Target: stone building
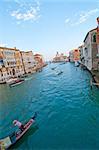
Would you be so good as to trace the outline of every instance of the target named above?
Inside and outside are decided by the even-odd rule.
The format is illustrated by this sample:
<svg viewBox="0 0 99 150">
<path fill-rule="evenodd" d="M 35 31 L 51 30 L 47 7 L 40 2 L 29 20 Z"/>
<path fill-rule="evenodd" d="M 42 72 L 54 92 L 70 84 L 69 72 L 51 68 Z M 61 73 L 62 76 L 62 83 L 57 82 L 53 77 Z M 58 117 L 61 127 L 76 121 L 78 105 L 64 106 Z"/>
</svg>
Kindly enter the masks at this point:
<svg viewBox="0 0 99 150">
<path fill-rule="evenodd" d="M 84 40 L 84 51 L 85 55 L 84 58 L 85 62 L 85 66 L 91 71 L 92 70 L 99 70 L 99 57 L 97 57 L 98 51 L 98 47 L 96 38 L 97 32 L 97 28 L 94 29 L 88 32 Z"/>
<path fill-rule="evenodd" d="M 35 66 L 36 70 L 41 68 L 45 65 L 43 57 L 41 54 L 35 54 L 34 57 L 35 62 Z"/>
<path fill-rule="evenodd" d="M 84 60 L 85 56 L 84 45 L 82 45 L 78 47 L 80 54 L 80 63 L 83 65 L 85 65 L 85 58 Z"/>
<path fill-rule="evenodd" d="M 69 56 L 70 62 L 73 62 L 81 60 L 80 59 L 80 53 L 79 49 L 74 49 L 69 52 Z"/>
<path fill-rule="evenodd" d="M 62 53 L 58 54 L 60 53 L 57 52 L 55 57 L 53 58 L 53 62 L 64 62 L 68 61 L 68 60 L 67 56 Z"/>
<path fill-rule="evenodd" d="M 2 83 L 7 82 L 5 81 L 12 77 L 16 77 L 21 75 L 25 73 L 24 72 L 22 62 L 20 53 L 18 49 L 14 48 L 12 48 L 0 47 L 0 82 Z"/>
<path fill-rule="evenodd" d="M 32 52 L 33 51 L 29 51 L 27 52 L 21 51 L 21 55 L 24 69 L 25 74 L 26 73 L 33 73 L 35 70 L 35 63 L 34 56 Z"/>
<path fill-rule="evenodd" d="M 69 58 L 70 62 L 74 62 L 74 56 L 73 51 L 72 49 L 69 53 Z"/>
</svg>

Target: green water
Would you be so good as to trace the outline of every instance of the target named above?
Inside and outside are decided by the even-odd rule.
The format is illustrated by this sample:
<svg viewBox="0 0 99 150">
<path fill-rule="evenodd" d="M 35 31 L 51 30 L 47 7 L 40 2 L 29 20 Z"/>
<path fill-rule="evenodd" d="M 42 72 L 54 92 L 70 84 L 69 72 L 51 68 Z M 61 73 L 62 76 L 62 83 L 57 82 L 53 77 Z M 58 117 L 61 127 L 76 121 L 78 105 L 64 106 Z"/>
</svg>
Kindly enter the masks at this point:
<svg viewBox="0 0 99 150">
<path fill-rule="evenodd" d="M 16 145 L 12 147 L 12 149 L 25 150 L 58 150 L 73 150 L 77 149 L 86 150 L 99 150 L 99 90 L 94 85 L 92 91 L 90 88 L 90 79 L 91 77 L 88 71 L 84 71 L 79 68 L 74 67 L 74 64 L 67 63 L 62 65 L 58 64 L 51 64 L 44 68 L 42 72 L 34 74 L 31 78 L 20 85 L 12 88 L 6 85 L 0 85 L 0 138 L 1 138 L 11 133 L 16 129 L 12 123 L 15 118 L 23 122 L 27 121 L 35 113 L 33 112 L 38 112 L 38 116 L 36 120 L 36 124 L 32 126 L 28 132 L 24 136 Z M 64 72 L 58 76 L 55 71 L 50 68 L 57 66 L 56 70 L 61 70 Z"/>
</svg>

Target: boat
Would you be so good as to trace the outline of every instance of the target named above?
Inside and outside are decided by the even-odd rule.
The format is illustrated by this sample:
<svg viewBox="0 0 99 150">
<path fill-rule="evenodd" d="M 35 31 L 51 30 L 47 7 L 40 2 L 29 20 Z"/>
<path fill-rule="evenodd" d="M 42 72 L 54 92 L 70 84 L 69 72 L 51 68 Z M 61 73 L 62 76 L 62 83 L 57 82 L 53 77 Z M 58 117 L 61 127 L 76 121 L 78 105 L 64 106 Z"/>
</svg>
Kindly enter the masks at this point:
<svg viewBox="0 0 99 150">
<path fill-rule="evenodd" d="M 54 70 L 57 69 L 55 68 L 57 67 L 54 67 L 50 69 Z"/>
<path fill-rule="evenodd" d="M 57 70 L 56 75 L 59 75 L 63 73 L 63 71 L 58 71 Z"/>
<path fill-rule="evenodd" d="M 79 67 L 79 65 L 80 65 L 78 61 L 75 61 L 75 67 Z"/>
<path fill-rule="evenodd" d="M 18 79 L 16 80 L 11 83 L 8 84 L 10 85 L 8 86 L 13 87 L 20 84 L 24 82 L 24 79 Z"/>
<path fill-rule="evenodd" d="M 63 71 L 61 71 L 56 75 L 59 75 L 63 73 Z"/>
<path fill-rule="evenodd" d="M 19 140 L 23 137 L 23 136 L 29 129 L 35 121 L 35 119 L 37 115 L 37 113 L 35 113 L 33 117 L 26 123 L 24 125 L 24 129 L 22 132 L 21 130 L 14 132 L 10 135 L 0 140 L 0 150 L 7 150 L 12 146 Z"/>
</svg>

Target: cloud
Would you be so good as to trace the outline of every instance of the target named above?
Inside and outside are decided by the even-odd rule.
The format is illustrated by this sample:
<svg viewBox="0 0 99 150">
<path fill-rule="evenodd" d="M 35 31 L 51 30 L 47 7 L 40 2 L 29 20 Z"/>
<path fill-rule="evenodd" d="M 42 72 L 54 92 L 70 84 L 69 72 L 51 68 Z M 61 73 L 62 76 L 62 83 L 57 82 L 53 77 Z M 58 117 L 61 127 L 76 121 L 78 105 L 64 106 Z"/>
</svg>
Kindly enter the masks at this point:
<svg viewBox="0 0 99 150">
<path fill-rule="evenodd" d="M 0 45 L 0 47 L 6 47 L 8 45 L 1 42 Z"/>
<path fill-rule="evenodd" d="M 68 19 L 65 19 L 65 24 L 69 23 L 70 22 L 70 18 L 66 18 Z"/>
<path fill-rule="evenodd" d="M 99 12 L 99 9 L 97 8 L 86 12 L 81 12 L 80 16 L 79 14 L 79 19 L 76 21 L 77 22 L 71 25 L 77 25 L 81 24 L 85 22 L 92 16 L 98 12 Z"/>
<path fill-rule="evenodd" d="M 10 15 L 17 20 L 20 25 L 20 22 L 18 21 L 36 21 L 40 16 L 40 12 L 39 14 L 40 10 L 40 5 L 39 1 L 26 2 L 22 1 L 24 2 L 21 1 L 21 3 L 19 0 L 15 0 L 15 2 L 17 6 L 15 10 L 11 11 Z"/>
<path fill-rule="evenodd" d="M 85 12 L 85 11 L 80 12 L 80 14 L 75 14 L 73 18 L 67 18 L 65 21 L 65 23 L 69 23 L 71 26 L 75 26 L 85 23 L 86 21 L 90 19 L 90 17 L 91 17 L 99 12 L 99 9 L 97 8 L 90 10 Z"/>
</svg>

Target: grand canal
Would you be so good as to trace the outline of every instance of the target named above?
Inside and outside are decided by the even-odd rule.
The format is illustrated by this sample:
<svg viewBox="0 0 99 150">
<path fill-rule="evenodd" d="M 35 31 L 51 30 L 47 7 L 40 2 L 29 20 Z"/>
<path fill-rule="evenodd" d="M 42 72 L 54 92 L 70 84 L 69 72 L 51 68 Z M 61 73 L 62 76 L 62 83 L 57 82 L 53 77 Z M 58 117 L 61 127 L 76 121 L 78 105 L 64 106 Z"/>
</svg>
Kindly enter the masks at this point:
<svg viewBox="0 0 99 150">
<path fill-rule="evenodd" d="M 15 118 L 23 122 L 27 121 L 35 112 L 39 112 L 37 117 L 36 122 L 20 141 L 13 147 L 13 149 L 22 150 L 33 150 L 57 150 L 55 149 L 61 150 L 72 149 L 95 150 L 99 149 L 99 90 L 95 86 L 91 91 L 90 86 L 90 80 L 91 76 L 90 76 L 89 72 L 85 71 L 80 68 L 74 67 L 74 64 L 67 63 L 62 65 L 58 64 L 51 64 L 44 68 L 42 72 L 36 73 L 28 80 L 22 84 L 18 86 L 11 88 L 6 85 L 0 85 L 0 138 L 12 133 L 16 129 L 12 123 Z M 60 75 L 57 75 L 55 70 L 50 69 L 55 66 L 57 66 L 56 70 L 61 70 L 64 72 Z"/>
</svg>

